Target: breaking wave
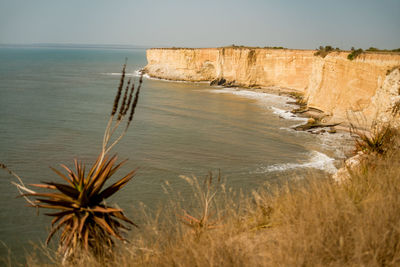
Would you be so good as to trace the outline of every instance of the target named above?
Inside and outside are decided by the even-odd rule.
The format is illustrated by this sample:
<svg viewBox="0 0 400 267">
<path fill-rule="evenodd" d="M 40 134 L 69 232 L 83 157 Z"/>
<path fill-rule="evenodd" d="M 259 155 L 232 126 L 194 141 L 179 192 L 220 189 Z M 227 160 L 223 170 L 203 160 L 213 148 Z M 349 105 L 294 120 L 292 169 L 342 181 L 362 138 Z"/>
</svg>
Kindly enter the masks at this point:
<svg viewBox="0 0 400 267">
<path fill-rule="evenodd" d="M 261 167 L 256 170 L 255 173 L 263 173 L 279 171 L 283 171 L 301 168 L 312 168 L 325 171 L 332 174 L 337 172 L 337 168 L 333 165 L 335 160 L 322 153 L 315 151 L 310 151 L 310 157 L 308 161 L 303 163 L 290 163 L 276 164 L 264 167 Z"/>
<path fill-rule="evenodd" d="M 103 75 L 116 76 L 121 76 L 122 73 L 118 73 L 120 72 L 116 73 L 102 73 Z M 136 74 L 134 73 L 126 73 L 125 76 L 128 77 L 136 77 Z"/>
<path fill-rule="evenodd" d="M 291 112 L 289 110 L 285 110 L 277 108 L 272 106 L 271 108 L 273 111 L 273 113 L 284 119 L 298 121 L 307 122 L 308 120 L 307 118 L 299 117 L 295 115 Z"/>
<path fill-rule="evenodd" d="M 296 106 L 292 104 L 287 103 L 294 100 L 287 96 L 283 96 L 264 92 L 260 92 L 240 89 L 236 88 L 223 88 L 221 89 L 213 89 L 209 91 L 213 93 L 226 94 L 231 94 L 251 99 L 257 100 L 259 104 L 268 109 L 272 110 L 273 114 L 278 115 L 279 117 L 287 120 L 298 121 L 302 122 L 301 124 L 307 122 L 308 118 L 299 117 L 292 113 L 290 110 Z"/>
<path fill-rule="evenodd" d="M 286 96 L 281 96 L 273 94 L 262 92 L 252 91 L 248 90 L 244 90 L 232 88 L 224 88 L 220 89 L 213 89 L 209 91 L 215 93 L 220 93 L 231 94 L 257 100 L 263 102 L 285 104 L 292 99 Z"/>
</svg>

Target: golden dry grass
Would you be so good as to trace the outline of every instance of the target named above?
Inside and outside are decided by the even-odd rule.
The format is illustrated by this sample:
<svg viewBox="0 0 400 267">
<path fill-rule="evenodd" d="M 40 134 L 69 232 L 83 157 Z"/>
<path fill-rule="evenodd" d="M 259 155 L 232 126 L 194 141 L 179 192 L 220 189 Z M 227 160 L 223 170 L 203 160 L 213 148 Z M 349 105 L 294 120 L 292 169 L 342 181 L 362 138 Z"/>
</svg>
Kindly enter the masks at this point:
<svg viewBox="0 0 400 267">
<path fill-rule="evenodd" d="M 209 207 L 209 219 L 216 227 L 195 230 L 180 221 L 182 213 L 181 202 L 172 201 L 157 212 L 150 215 L 144 211 L 145 222 L 135 233 L 129 243 L 119 248 L 110 259 L 96 259 L 85 256 L 79 257 L 69 265 L 90 266 L 273 266 L 400 266 L 400 162 L 399 137 L 393 141 L 392 149 L 383 156 L 371 155 L 358 170 L 351 173 L 351 179 L 339 184 L 328 178 L 324 179 L 313 177 L 303 180 L 293 179 L 285 185 L 271 187 L 265 186 L 247 197 L 231 192 L 218 184 L 214 187 L 196 187 L 193 195 L 198 205 L 188 212 L 194 217 L 202 215 L 203 203 L 200 196 L 208 190 L 218 193 Z M 38 262 L 37 257 L 28 257 L 28 266 L 44 265 Z M 57 258 L 47 265 L 58 265 Z"/>
</svg>

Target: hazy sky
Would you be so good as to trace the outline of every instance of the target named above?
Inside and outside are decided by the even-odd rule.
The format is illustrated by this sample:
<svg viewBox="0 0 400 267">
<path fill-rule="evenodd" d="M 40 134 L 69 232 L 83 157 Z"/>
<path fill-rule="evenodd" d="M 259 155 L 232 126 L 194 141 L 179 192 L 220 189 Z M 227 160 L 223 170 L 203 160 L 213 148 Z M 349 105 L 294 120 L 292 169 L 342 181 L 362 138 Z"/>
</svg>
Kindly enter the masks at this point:
<svg viewBox="0 0 400 267">
<path fill-rule="evenodd" d="M 372 46 L 391 49 L 400 47 L 400 0 L 302 0 L 275 0 L 212 0 L 113 0 L 0 0 L 0 43 L 67 43 L 90 44 L 117 44 L 159 46 L 209 47 L 229 45 L 268 46 L 283 46 L 291 48 L 315 48 L 321 45 L 330 45 L 349 50 L 350 46 L 365 48 Z"/>
</svg>

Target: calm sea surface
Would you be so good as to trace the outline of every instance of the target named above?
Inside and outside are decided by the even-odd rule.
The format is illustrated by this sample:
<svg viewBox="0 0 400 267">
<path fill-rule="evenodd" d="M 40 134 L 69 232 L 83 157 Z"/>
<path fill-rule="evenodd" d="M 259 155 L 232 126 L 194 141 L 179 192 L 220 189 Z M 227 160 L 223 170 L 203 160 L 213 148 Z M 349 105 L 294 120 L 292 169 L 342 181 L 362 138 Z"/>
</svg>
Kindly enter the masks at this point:
<svg viewBox="0 0 400 267">
<path fill-rule="evenodd" d="M 118 203 L 132 219 L 136 217 L 128 211 L 140 202 L 150 207 L 158 207 L 166 199 L 161 186 L 166 180 L 179 187 L 182 182 L 178 175 L 193 175 L 202 177 L 210 171 L 215 173 L 219 170 L 233 188 L 249 192 L 266 182 L 283 179 L 289 171 L 301 175 L 313 170 L 320 172 L 334 172 L 340 153 L 339 137 L 333 137 L 328 134 L 318 136 L 291 130 L 291 126 L 301 123 L 305 120 L 293 117 L 286 111 L 293 107 L 287 104 L 288 98 L 245 90 L 211 87 L 204 83 L 184 83 L 145 79 L 134 121 L 128 133 L 116 148 L 121 159 L 129 158 L 129 162 L 119 174 L 123 174 L 136 167 L 141 167 L 134 180 L 117 196 L 110 200 Z M 72 159 L 78 158 L 89 164 L 93 162 L 99 152 L 104 130 L 111 108 L 123 62 L 128 56 L 128 74 L 135 77 L 135 71 L 147 64 L 144 49 L 83 49 L 41 48 L 0 48 L 0 160 L 21 176 L 26 184 L 59 179 L 48 167 L 58 167 L 61 162 L 72 167 Z M 17 258 L 32 248 L 30 241 L 37 243 L 45 241 L 50 220 L 44 216 L 36 216 L 35 209 L 26 207 L 24 199 L 16 198 L 18 192 L 10 182 L 14 179 L 5 172 L 0 170 L 0 242 L 0 257 L 6 256 L 9 248 Z"/>
</svg>

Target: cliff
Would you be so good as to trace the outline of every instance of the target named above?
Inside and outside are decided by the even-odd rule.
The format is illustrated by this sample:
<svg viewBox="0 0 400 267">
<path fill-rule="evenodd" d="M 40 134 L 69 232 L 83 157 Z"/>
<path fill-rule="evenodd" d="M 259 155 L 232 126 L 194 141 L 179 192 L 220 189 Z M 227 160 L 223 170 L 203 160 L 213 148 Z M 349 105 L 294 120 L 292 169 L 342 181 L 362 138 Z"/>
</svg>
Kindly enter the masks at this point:
<svg viewBox="0 0 400 267">
<path fill-rule="evenodd" d="M 164 48 L 147 50 L 147 56 L 148 64 L 144 71 L 153 77 L 172 80 L 195 81 L 215 81 L 220 84 L 245 87 L 278 87 L 291 89 L 303 94 L 307 102 L 308 107 L 319 109 L 325 113 L 328 120 L 337 122 L 346 120 L 348 111 L 362 112 L 370 120 L 377 118 L 381 120 L 388 120 L 393 105 L 400 100 L 400 72 L 398 68 L 400 64 L 400 55 L 394 54 L 364 53 L 352 61 L 347 59 L 348 52 L 331 52 L 324 58 L 314 55 L 315 50 L 266 49 L 261 48 L 204 48 L 200 49 L 178 48 L 168 49 Z"/>
</svg>

